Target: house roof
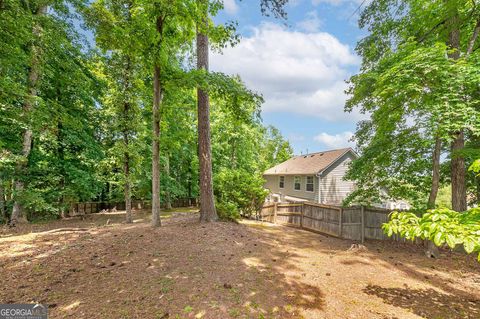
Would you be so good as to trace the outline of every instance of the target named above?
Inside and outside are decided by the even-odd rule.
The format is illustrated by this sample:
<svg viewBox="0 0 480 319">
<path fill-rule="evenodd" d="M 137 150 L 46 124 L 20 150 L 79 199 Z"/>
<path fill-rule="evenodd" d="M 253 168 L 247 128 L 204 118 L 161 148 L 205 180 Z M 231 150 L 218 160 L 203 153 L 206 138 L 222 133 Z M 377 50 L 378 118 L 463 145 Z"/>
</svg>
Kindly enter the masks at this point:
<svg viewBox="0 0 480 319">
<path fill-rule="evenodd" d="M 355 152 L 350 148 L 342 148 L 344 149 L 331 150 L 303 155 L 295 156 L 284 162 L 265 171 L 263 175 L 314 175 L 323 171 L 333 164 L 346 153 L 351 152 L 356 156 Z"/>
</svg>

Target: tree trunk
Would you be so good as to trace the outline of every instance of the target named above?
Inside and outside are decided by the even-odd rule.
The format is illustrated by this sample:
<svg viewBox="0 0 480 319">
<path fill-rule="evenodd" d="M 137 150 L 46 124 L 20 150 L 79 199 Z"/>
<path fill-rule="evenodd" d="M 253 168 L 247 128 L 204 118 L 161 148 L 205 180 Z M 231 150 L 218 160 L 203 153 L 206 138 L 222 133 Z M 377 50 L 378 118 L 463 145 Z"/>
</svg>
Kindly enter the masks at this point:
<svg viewBox="0 0 480 319">
<path fill-rule="evenodd" d="M 440 179 L 440 166 L 441 144 L 441 139 L 436 136 L 434 150 L 432 156 L 432 182 L 430 194 L 427 205 L 428 209 L 432 209 L 435 208 L 435 205 L 439 187 Z M 440 255 L 438 247 L 430 240 L 426 240 L 425 243 L 426 250 L 425 251 L 425 255 L 430 258 L 439 258 Z"/>
<path fill-rule="evenodd" d="M 9 221 L 8 220 L 8 218 L 5 205 L 5 194 L 3 186 L 3 182 L 0 178 L 0 213 L 5 222 Z"/>
<path fill-rule="evenodd" d="M 124 176 L 125 180 L 124 189 L 125 202 L 126 218 L 126 223 L 132 223 L 133 221 L 132 215 L 131 194 L 130 172 L 129 157 L 129 156 L 128 152 L 125 152 L 124 157 Z M 128 146 L 128 137 L 124 137 L 127 148 Z"/>
<path fill-rule="evenodd" d="M 159 151 L 160 147 L 159 143 L 160 135 L 160 106 L 162 95 L 160 81 L 160 66 L 154 66 L 154 93 L 153 118 L 153 132 L 152 155 L 152 226 L 156 227 L 161 225 L 160 216 L 160 166 L 159 162 L 160 156 Z"/>
<path fill-rule="evenodd" d="M 57 140 L 58 146 L 57 150 L 60 168 L 60 172 L 59 191 L 60 191 L 59 198 L 59 214 L 61 218 L 68 217 L 68 210 L 65 210 L 64 192 L 65 186 L 65 174 L 66 176 L 65 167 L 65 151 L 64 146 L 63 129 L 63 125 L 61 119 L 59 119 L 57 125 Z M 57 90 L 57 94 L 60 96 L 59 90 Z"/>
<path fill-rule="evenodd" d="M 125 201 L 126 219 L 126 223 L 132 223 L 133 221 L 132 217 L 131 196 L 130 170 L 130 159 L 128 150 L 129 144 L 128 131 L 124 128 L 123 137 L 126 150 L 124 154 L 124 193 Z M 128 108 L 129 108 L 128 103 L 124 103 L 124 110 L 125 120 L 127 120 Z"/>
<path fill-rule="evenodd" d="M 129 145 L 129 120 L 130 104 L 128 100 L 124 100 L 123 117 L 123 141 L 125 149 L 124 156 L 124 195 L 125 201 L 126 219 L 126 223 L 132 223 L 133 221 L 132 217 L 131 196 L 130 166 Z M 127 55 L 126 61 L 125 78 L 124 91 L 125 95 L 125 99 L 127 99 L 128 94 L 125 94 L 129 91 L 130 81 L 129 77 L 131 69 L 130 59 Z"/>
<path fill-rule="evenodd" d="M 170 155 L 171 154 L 167 153 L 166 160 L 165 168 L 165 172 L 168 182 L 165 192 L 165 208 L 168 210 L 172 209 L 171 201 L 170 186 L 169 184 L 170 180 Z"/>
<path fill-rule="evenodd" d="M 131 191 L 130 168 L 130 154 L 129 145 L 130 123 L 130 114 L 131 110 L 129 98 L 129 92 L 131 84 L 130 77 L 132 71 L 130 55 L 129 57 L 127 54 L 126 59 L 125 72 L 124 91 L 123 126 L 123 141 L 125 149 L 124 156 L 124 190 L 125 206 L 126 216 L 125 223 L 133 223 L 132 210 Z M 132 4 L 127 2 L 128 9 L 127 11 L 128 19 L 129 21 L 131 18 L 130 12 Z"/>
<path fill-rule="evenodd" d="M 192 164 L 192 160 L 190 160 L 190 163 L 188 171 L 188 180 L 187 184 L 188 194 L 189 202 L 189 206 L 191 206 L 192 192 L 192 183 L 193 173 Z"/>
<path fill-rule="evenodd" d="M 14 184 L 14 194 L 15 198 L 10 223 L 11 226 L 15 226 L 20 221 L 26 221 L 19 198 L 24 189 L 24 184 L 21 176 L 26 170 L 28 159 L 31 150 L 32 138 L 33 133 L 29 122 L 22 136 L 22 160 L 18 161 L 16 168 L 16 180 Z M 31 46 L 31 63 L 28 75 L 28 85 L 27 83 L 28 96 L 25 100 L 22 107 L 23 111 L 23 117 L 28 121 L 37 96 L 37 90 L 40 70 L 40 49 L 34 42 Z M 34 41 L 39 39 L 41 35 L 41 26 L 35 22 L 32 32 L 34 36 Z M 35 14 L 37 18 L 45 14 L 47 10 L 47 5 L 41 5 Z"/>
<path fill-rule="evenodd" d="M 456 134 L 455 140 L 451 143 L 451 152 L 452 156 L 451 163 L 451 172 L 452 194 L 452 209 L 456 211 L 461 212 L 467 210 L 466 189 L 466 181 L 465 177 L 466 173 L 465 158 L 456 152 L 463 150 L 465 144 L 464 139 L 464 135 L 463 131 Z"/>
<path fill-rule="evenodd" d="M 460 151 L 464 148 L 465 143 L 463 130 L 457 132 L 453 132 L 454 139 L 451 145 L 451 175 L 452 197 L 452 209 L 459 212 L 463 212 L 467 209 L 466 192 L 466 173 L 465 160 L 463 156 L 457 152 Z M 451 59 L 456 60 L 460 58 L 460 19 L 458 13 L 458 8 L 454 6 L 451 7 L 456 11 L 453 12 L 448 24 L 449 28 L 448 41 L 448 45 L 450 49 L 454 49 L 454 51 L 448 53 L 448 57 Z"/>
<path fill-rule="evenodd" d="M 440 181 L 440 166 L 441 144 L 441 139 L 437 137 L 435 141 L 435 145 L 432 157 L 432 182 L 431 189 L 427 205 L 428 208 L 431 209 L 435 208 L 435 205 L 439 187 Z"/>
<path fill-rule="evenodd" d="M 152 125 L 153 129 L 152 156 L 152 226 L 155 227 L 161 226 L 160 213 L 160 153 L 159 155 L 160 147 L 160 132 L 161 110 L 161 105 L 163 97 L 163 93 L 161 85 L 161 70 L 159 65 L 155 63 L 154 70 L 154 82 L 153 84 L 154 88 L 153 110 L 152 115 L 153 121 Z M 163 16 L 157 17 L 156 25 L 157 31 L 160 35 L 160 46 L 162 41 L 163 31 Z"/>
<path fill-rule="evenodd" d="M 197 88 L 198 116 L 198 149 L 199 163 L 200 195 L 200 221 L 207 222 L 216 221 L 218 218 L 214 201 L 212 175 L 211 146 L 210 121 L 209 115 L 210 109 L 208 93 L 200 88 Z M 205 9 L 204 14 L 205 19 L 203 20 L 204 24 L 203 28 L 197 27 L 197 68 L 208 72 L 209 66 L 208 47 L 207 24 L 208 14 Z"/>
</svg>

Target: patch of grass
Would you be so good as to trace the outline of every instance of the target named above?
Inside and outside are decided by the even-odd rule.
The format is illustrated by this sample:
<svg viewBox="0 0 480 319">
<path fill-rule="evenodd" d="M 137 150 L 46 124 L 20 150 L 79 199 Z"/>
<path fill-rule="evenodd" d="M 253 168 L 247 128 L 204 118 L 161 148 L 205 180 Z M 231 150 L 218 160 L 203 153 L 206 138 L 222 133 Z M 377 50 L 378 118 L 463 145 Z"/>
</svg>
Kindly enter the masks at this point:
<svg viewBox="0 0 480 319">
<path fill-rule="evenodd" d="M 253 309 L 257 310 L 259 308 L 259 304 L 254 301 L 253 300 L 250 304 L 250 307 Z"/>
<path fill-rule="evenodd" d="M 191 306 L 187 305 L 183 310 L 185 313 L 189 313 L 193 311 L 193 308 Z"/>
<path fill-rule="evenodd" d="M 292 305 L 288 304 L 284 306 L 285 311 L 289 313 L 292 313 L 294 309 Z"/>
<path fill-rule="evenodd" d="M 236 304 L 240 304 L 241 302 L 241 297 L 240 293 L 237 289 L 233 288 L 232 288 L 228 291 L 230 291 L 231 297 L 234 301 Z"/>
<path fill-rule="evenodd" d="M 228 310 L 228 314 L 233 318 L 236 318 L 240 316 L 241 314 L 240 310 L 236 308 L 232 308 Z"/>
<path fill-rule="evenodd" d="M 170 278 L 164 277 L 160 279 L 159 278 L 158 284 L 159 282 L 161 292 L 165 294 L 171 291 L 172 287 L 174 283 L 174 280 Z"/>
</svg>

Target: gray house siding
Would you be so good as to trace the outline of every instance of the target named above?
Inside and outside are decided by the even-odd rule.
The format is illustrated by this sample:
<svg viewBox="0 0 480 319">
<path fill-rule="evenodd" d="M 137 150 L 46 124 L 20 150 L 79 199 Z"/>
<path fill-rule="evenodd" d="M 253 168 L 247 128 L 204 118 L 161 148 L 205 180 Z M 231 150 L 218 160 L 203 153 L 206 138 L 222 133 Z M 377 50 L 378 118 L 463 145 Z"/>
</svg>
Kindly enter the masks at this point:
<svg viewBox="0 0 480 319">
<path fill-rule="evenodd" d="M 341 204 L 348 194 L 354 190 L 355 186 L 354 182 L 343 180 L 349 165 L 354 156 L 349 152 L 344 155 L 330 167 L 325 170 L 320 177 L 320 182 L 319 193 L 320 203 L 331 204 Z"/>
<path fill-rule="evenodd" d="M 266 181 L 264 187 L 274 194 L 280 194 L 288 196 L 301 198 L 306 200 L 318 202 L 319 178 L 313 175 L 282 175 L 286 177 L 285 178 L 284 188 L 282 190 L 279 186 L 280 176 L 276 175 L 267 175 L 263 177 Z M 307 176 L 313 176 L 314 186 L 313 192 L 306 191 L 306 184 Z M 299 176 L 301 181 L 301 186 L 300 190 L 294 190 L 294 176 Z"/>
</svg>

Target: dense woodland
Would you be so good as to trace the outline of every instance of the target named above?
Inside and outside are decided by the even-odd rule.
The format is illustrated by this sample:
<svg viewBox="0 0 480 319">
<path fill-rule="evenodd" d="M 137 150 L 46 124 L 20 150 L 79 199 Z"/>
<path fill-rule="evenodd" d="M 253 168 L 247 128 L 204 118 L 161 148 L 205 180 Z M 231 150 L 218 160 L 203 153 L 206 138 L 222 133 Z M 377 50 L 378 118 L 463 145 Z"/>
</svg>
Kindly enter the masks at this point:
<svg viewBox="0 0 480 319">
<path fill-rule="evenodd" d="M 131 199 L 153 200 L 154 214 L 158 215 L 160 201 L 166 205 L 176 198 L 196 197 L 200 195 L 199 180 L 212 182 L 212 176 L 202 176 L 201 172 L 212 172 L 219 216 L 226 218 L 238 217 L 240 211 L 247 213 L 263 202 L 265 195 L 262 185 L 261 172 L 268 167 L 286 159 L 292 154 L 292 149 L 276 128 L 263 126 L 260 116 L 262 97 L 245 86 L 239 78 L 208 71 L 208 48 L 220 50 L 239 41 L 234 24 L 215 25 L 212 19 L 222 7 L 221 1 L 53 0 L 1 0 L 0 5 L 0 147 L 0 206 L 2 222 L 61 217 L 72 203 L 82 201 L 127 201 L 127 221 L 131 221 L 129 203 Z M 284 15 L 279 1 L 262 1 L 257 7 L 266 14 Z M 209 156 L 209 161 L 199 161 L 198 153 Z"/>
</svg>

